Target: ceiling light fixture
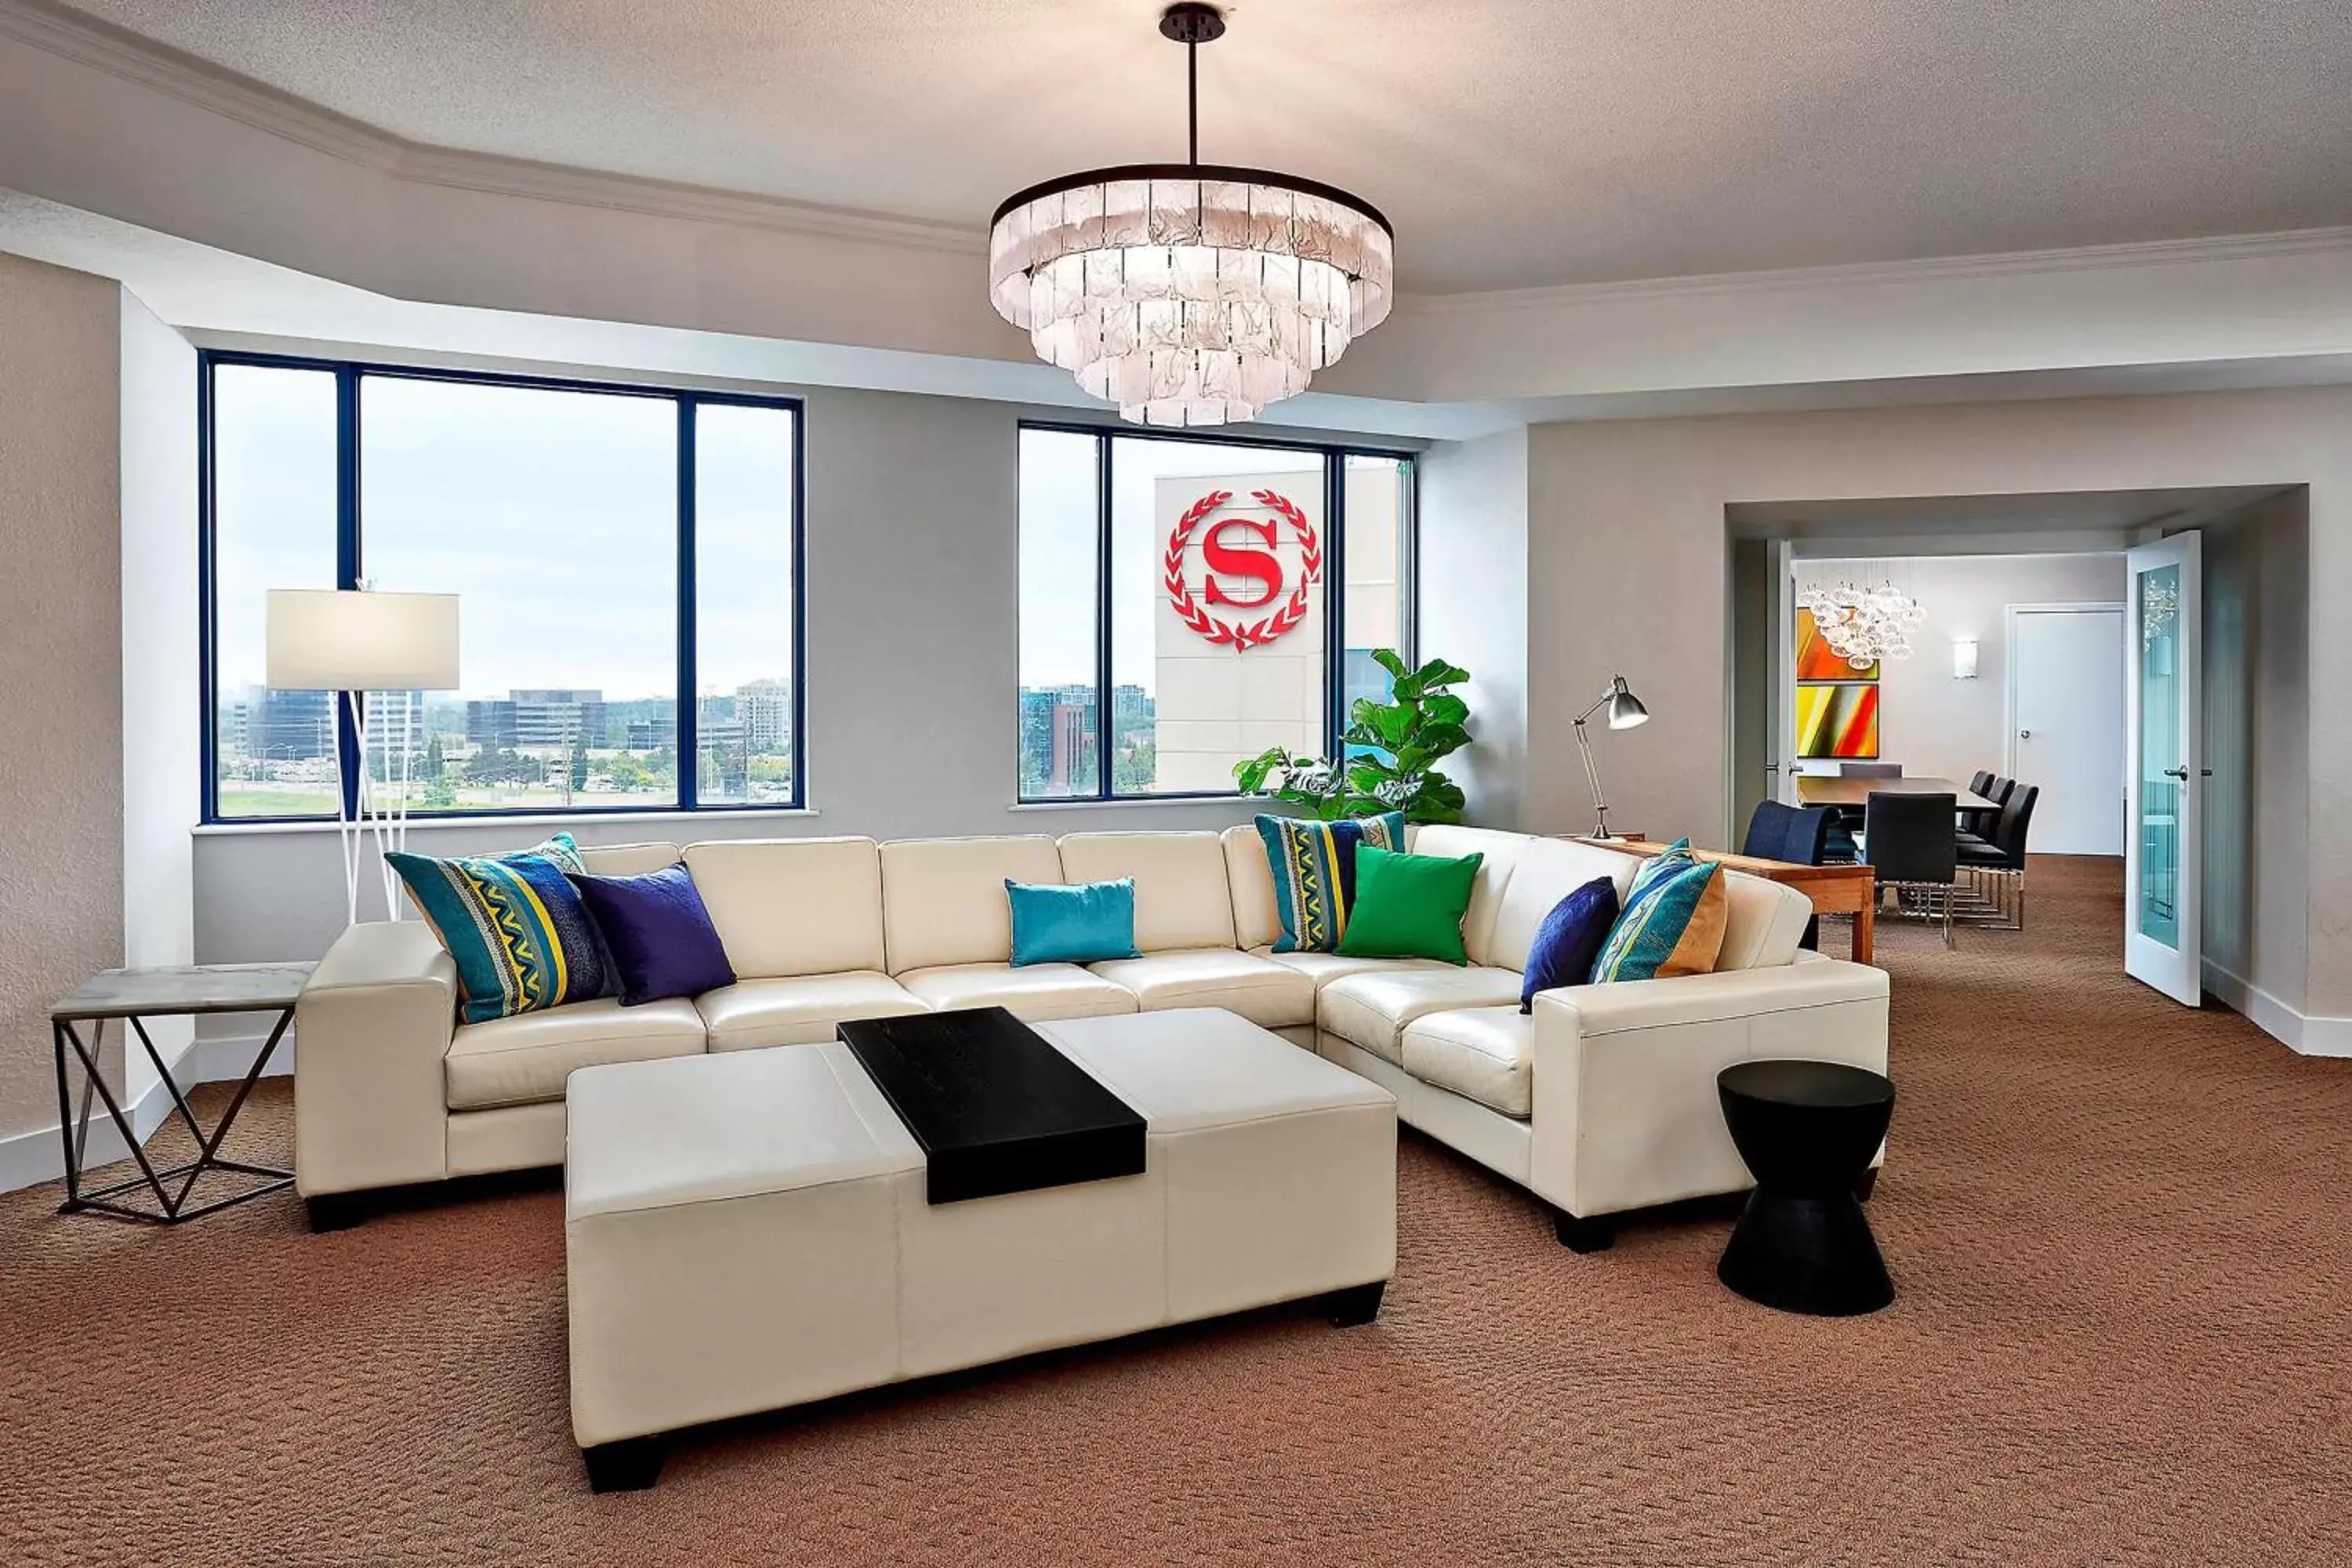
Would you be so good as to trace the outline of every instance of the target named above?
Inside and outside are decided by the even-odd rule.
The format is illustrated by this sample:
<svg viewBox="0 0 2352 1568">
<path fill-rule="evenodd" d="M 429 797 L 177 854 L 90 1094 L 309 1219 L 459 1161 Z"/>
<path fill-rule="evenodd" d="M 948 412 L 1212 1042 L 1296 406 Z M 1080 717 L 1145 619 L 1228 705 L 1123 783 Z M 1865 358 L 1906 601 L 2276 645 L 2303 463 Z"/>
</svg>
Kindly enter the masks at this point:
<svg viewBox="0 0 2352 1568">
<path fill-rule="evenodd" d="M 992 222 L 990 279 L 992 302 L 1005 320 L 1028 331 L 1039 358 L 1071 372 L 1084 391 L 1118 405 L 1122 418 L 1149 426 L 1204 426 L 1255 418 L 1269 403 L 1306 391 L 1311 378 L 1387 316 L 1393 294 L 1392 226 L 1374 207 L 1342 190 L 1287 174 L 1199 163 L 1197 47 L 1225 32 L 1224 15 L 1213 5 L 1172 4 L 1161 16 L 1160 33 L 1187 47 L 1190 143 L 1188 163 L 1114 166 L 1066 175 L 1018 192 L 1001 205 Z"/>
</svg>

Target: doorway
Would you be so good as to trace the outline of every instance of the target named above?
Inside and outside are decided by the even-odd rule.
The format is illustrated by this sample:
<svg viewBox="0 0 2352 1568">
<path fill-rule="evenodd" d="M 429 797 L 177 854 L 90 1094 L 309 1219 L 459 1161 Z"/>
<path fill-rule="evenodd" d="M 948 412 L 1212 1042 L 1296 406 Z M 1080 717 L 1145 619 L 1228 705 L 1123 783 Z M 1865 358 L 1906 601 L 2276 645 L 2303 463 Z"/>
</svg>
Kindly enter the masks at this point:
<svg viewBox="0 0 2352 1568">
<path fill-rule="evenodd" d="M 2109 603 L 2012 604 L 2006 606 L 2007 736 L 2001 776 L 2032 780 L 2040 789 L 2033 826 L 2037 849 L 2042 853 L 2110 856 L 2123 854 L 2125 815 L 2125 732 L 2124 604 Z"/>
</svg>

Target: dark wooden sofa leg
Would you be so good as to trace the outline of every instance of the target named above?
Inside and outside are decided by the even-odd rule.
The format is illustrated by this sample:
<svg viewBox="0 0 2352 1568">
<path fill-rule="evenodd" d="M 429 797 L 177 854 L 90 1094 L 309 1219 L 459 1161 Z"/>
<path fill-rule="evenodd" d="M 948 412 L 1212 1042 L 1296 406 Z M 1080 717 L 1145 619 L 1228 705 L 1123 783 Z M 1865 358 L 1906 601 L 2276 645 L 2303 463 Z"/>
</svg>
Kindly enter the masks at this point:
<svg viewBox="0 0 2352 1568">
<path fill-rule="evenodd" d="M 1868 1203 L 1874 1194 L 1879 1173 L 1879 1167 L 1874 1166 L 1864 1170 L 1853 1184 L 1853 1193 L 1858 1201 Z"/>
<path fill-rule="evenodd" d="M 651 1489 L 658 1481 L 665 1457 L 664 1438 L 656 1435 L 583 1447 L 581 1452 L 593 1494 Z"/>
<path fill-rule="evenodd" d="M 1370 1324 L 1375 1321 L 1383 1299 L 1386 1281 L 1375 1281 L 1330 1292 L 1322 1299 L 1323 1307 L 1335 1327 L 1348 1327 Z"/>
<path fill-rule="evenodd" d="M 1557 1237 L 1559 1243 L 1580 1254 L 1588 1254 L 1608 1249 L 1613 1242 L 1615 1225 L 1609 1217 L 1585 1218 L 1555 1207 L 1553 1212 Z"/>
<path fill-rule="evenodd" d="M 374 1212 L 373 1195 L 364 1191 L 313 1195 L 304 1200 L 309 1227 L 313 1234 L 322 1234 L 349 1228 L 362 1223 Z"/>
</svg>

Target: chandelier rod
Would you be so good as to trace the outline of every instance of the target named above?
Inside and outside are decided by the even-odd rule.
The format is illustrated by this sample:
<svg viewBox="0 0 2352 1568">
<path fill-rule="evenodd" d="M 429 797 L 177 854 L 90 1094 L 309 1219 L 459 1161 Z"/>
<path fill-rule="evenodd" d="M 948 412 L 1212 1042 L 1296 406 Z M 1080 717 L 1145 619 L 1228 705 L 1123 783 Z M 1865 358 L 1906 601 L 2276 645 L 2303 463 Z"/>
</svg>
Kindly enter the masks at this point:
<svg viewBox="0 0 2352 1568">
<path fill-rule="evenodd" d="M 1188 78 L 1188 161 L 1194 168 L 1198 167 L 1198 118 L 1197 38 L 1189 37 L 1186 41 Z"/>
</svg>

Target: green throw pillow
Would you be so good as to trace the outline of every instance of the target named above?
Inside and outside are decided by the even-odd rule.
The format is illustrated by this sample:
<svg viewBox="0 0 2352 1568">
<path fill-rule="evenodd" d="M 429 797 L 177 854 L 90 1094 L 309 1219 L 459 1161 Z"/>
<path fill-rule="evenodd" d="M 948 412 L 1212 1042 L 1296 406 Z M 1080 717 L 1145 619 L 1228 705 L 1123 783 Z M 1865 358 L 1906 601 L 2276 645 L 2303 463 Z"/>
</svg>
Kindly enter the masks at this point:
<svg viewBox="0 0 2352 1568">
<path fill-rule="evenodd" d="M 1348 956 L 1426 958 L 1461 965 L 1468 963 L 1461 928 L 1483 856 L 1477 852 L 1459 858 L 1397 853 L 1363 843 L 1355 851 L 1355 897 L 1349 921 L 1336 951 Z"/>
</svg>

